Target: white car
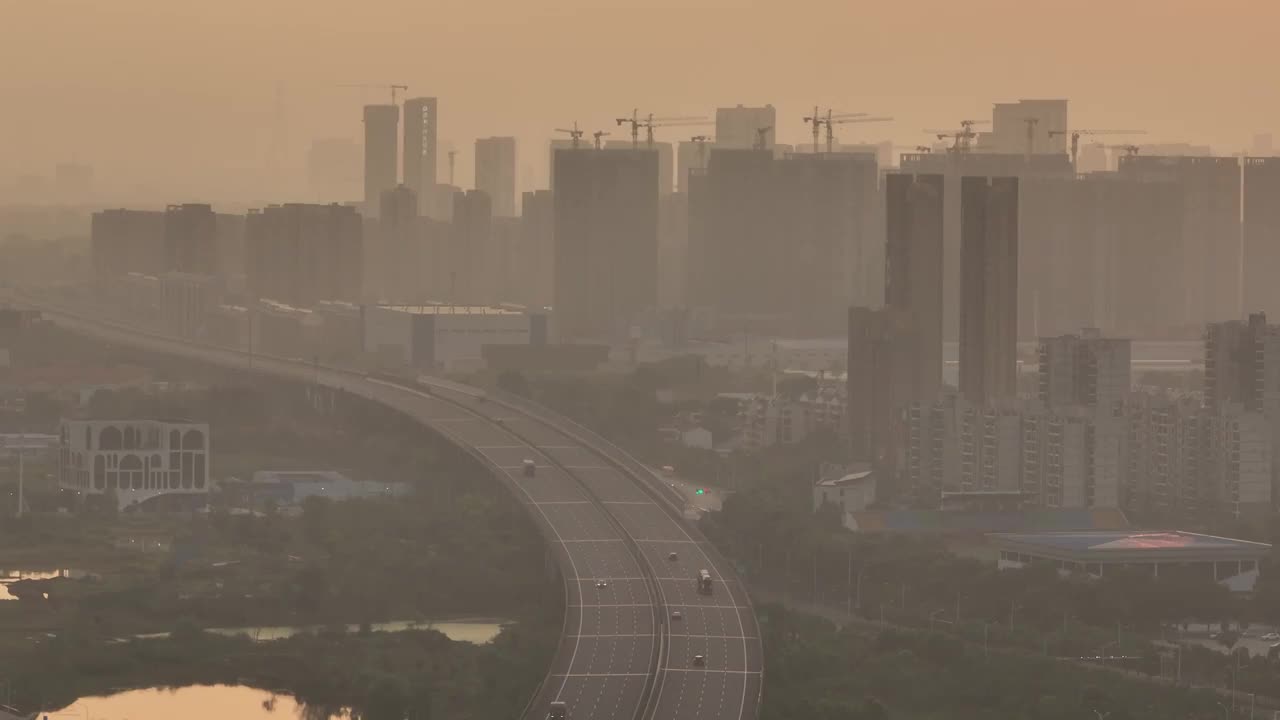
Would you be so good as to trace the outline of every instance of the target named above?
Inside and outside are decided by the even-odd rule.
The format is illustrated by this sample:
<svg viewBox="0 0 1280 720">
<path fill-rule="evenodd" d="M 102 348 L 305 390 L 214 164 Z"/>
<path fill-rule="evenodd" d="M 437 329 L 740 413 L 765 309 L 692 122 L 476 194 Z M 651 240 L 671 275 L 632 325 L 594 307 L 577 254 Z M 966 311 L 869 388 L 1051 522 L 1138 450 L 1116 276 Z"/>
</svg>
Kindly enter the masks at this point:
<svg viewBox="0 0 1280 720">
<path fill-rule="evenodd" d="M 603 589 L 608 587 L 608 582 L 604 580 L 599 580 L 595 583 L 597 588 Z"/>
<path fill-rule="evenodd" d="M 1261 639 L 1268 641 L 1276 641 L 1280 640 L 1280 633 L 1272 632 L 1267 634 L 1263 635 Z"/>
<path fill-rule="evenodd" d="M 678 621 L 682 620 L 682 611 L 676 610 L 671 613 L 671 619 L 674 621 Z"/>
</svg>

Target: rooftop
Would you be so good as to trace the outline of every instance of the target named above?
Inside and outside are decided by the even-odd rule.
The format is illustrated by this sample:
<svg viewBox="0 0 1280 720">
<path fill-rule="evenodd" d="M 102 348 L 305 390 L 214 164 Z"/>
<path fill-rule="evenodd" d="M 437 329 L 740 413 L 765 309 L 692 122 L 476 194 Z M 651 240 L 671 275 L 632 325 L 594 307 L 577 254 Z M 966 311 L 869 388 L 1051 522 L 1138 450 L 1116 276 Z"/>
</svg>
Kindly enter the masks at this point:
<svg viewBox="0 0 1280 720">
<path fill-rule="evenodd" d="M 870 470 L 863 470 L 846 474 L 841 477 L 824 479 L 818 482 L 819 486 L 835 487 L 846 486 L 858 483 L 872 477 L 874 471 Z"/>
<path fill-rule="evenodd" d="M 487 306 L 426 305 L 379 305 L 378 308 L 399 312 L 420 315 L 523 315 L 523 311 L 503 307 Z"/>
<path fill-rule="evenodd" d="M 1123 534 L 1120 529 L 1127 528 L 1128 523 L 1122 512 L 1115 510 L 1038 509 L 1022 511 L 908 510 L 868 511 L 850 513 L 851 529 L 862 532 L 891 532 L 965 534 L 1057 532 L 1072 530 L 1109 529 L 1112 533 Z M 1023 535 L 992 535 L 993 538 L 1018 537 Z"/>
<path fill-rule="evenodd" d="M 1255 556 L 1260 557 L 1269 553 L 1272 548 L 1269 544 L 1173 530 L 1140 530 L 1129 531 L 1050 532 L 1017 534 L 996 534 L 991 537 L 997 544 L 1019 547 L 1030 552 L 1040 551 L 1052 554 L 1075 555 L 1085 554 L 1095 559 L 1104 559 L 1108 556 L 1122 558 L 1134 555 L 1157 557 L 1187 555 Z"/>
</svg>

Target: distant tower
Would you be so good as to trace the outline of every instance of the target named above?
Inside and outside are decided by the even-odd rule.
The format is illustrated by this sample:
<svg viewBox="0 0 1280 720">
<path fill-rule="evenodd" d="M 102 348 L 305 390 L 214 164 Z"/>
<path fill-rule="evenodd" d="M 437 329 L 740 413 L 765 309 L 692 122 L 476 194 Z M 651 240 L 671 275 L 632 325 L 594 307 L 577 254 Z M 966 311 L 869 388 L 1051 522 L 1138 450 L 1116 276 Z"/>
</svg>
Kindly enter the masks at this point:
<svg viewBox="0 0 1280 720">
<path fill-rule="evenodd" d="M 885 306 L 908 313 L 914 341 L 911 376 L 914 393 L 911 399 L 925 404 L 934 402 L 942 384 L 943 291 L 943 216 L 944 178 L 941 174 L 919 175 L 892 173 L 886 177 L 887 205 L 885 283 Z"/>
<path fill-rule="evenodd" d="M 404 104 L 404 125 L 403 164 L 404 184 L 415 192 L 419 198 L 425 197 L 427 192 L 437 181 L 437 167 L 438 103 L 435 97 L 408 98 Z"/>
<path fill-rule="evenodd" d="M 400 108 L 396 105 L 366 105 L 364 109 L 365 139 L 364 158 L 364 208 L 367 215 L 376 215 L 382 193 L 395 188 L 397 184 L 397 134 Z"/>
<path fill-rule="evenodd" d="M 962 177 L 961 204 L 959 390 L 966 400 L 980 405 L 1015 396 L 1017 365 L 1016 343 L 1017 316 L 1018 218 L 1019 187 L 1017 178 Z"/>
<path fill-rule="evenodd" d="M 493 215 L 501 217 L 517 217 L 516 188 L 516 142 L 514 137 L 478 138 L 475 142 L 475 188 L 488 194 L 492 202 Z"/>
</svg>

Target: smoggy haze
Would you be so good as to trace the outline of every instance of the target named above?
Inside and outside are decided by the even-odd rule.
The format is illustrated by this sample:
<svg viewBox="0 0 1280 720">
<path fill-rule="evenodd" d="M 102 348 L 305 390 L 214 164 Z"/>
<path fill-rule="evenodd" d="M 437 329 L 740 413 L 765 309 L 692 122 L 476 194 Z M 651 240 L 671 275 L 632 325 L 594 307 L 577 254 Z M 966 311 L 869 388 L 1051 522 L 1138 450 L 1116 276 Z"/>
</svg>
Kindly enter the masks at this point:
<svg viewBox="0 0 1280 720">
<path fill-rule="evenodd" d="M 385 92 L 335 87 L 343 83 L 406 83 L 411 94 L 440 97 L 442 149 L 457 147 L 459 184 L 470 185 L 473 138 L 514 134 L 520 139 L 520 185 L 544 186 L 549 131 L 577 120 L 584 129 L 613 129 L 612 118 L 636 106 L 662 114 L 712 114 L 716 105 L 772 103 L 779 108 L 780 142 L 804 141 L 800 115 L 813 104 L 896 116 L 896 122 L 841 130 L 845 141 L 892 139 L 907 147 L 930 139 L 920 129 L 951 126 L 964 117 L 989 117 L 990 103 L 1026 97 L 1069 97 L 1074 127 L 1145 127 L 1151 140 L 1208 143 L 1220 154 L 1246 147 L 1254 133 L 1280 131 L 1280 96 L 1272 76 L 1280 58 L 1271 39 L 1280 22 L 1280 3 L 1258 1 L 1129 0 L 1059 3 L 1001 0 L 908 3 L 819 0 L 808 3 L 761 3 L 703 0 L 642 4 L 612 0 L 447 2 L 301 0 L 190 2 L 179 0 L 3 0 L 0 39 L 0 189 L 22 173 L 47 174 L 59 160 L 94 165 L 99 192 L 158 201 L 187 199 L 263 201 L 305 192 L 304 156 L 315 137 L 361 137 L 360 104 L 384 100 Z M 265 171 L 273 147 L 280 147 L 278 183 Z M 659 139 L 681 139 L 697 130 L 671 127 Z"/>
</svg>

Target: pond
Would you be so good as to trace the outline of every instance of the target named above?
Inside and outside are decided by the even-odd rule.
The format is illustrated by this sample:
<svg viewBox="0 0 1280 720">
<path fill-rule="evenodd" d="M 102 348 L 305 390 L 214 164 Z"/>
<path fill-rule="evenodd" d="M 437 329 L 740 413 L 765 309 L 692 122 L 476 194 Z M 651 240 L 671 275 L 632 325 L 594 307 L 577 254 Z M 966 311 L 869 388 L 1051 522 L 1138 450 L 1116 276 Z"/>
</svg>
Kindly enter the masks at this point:
<svg viewBox="0 0 1280 720">
<path fill-rule="evenodd" d="M 191 686 L 173 689 L 147 689 L 128 691 L 108 696 L 82 698 L 66 708 L 47 714 L 50 720 L 174 720 L 178 718 L 189 720 L 335 720 L 346 718 L 345 714 L 331 715 L 299 705 L 291 696 L 240 686 Z"/>
<path fill-rule="evenodd" d="M 440 632 L 455 641 L 482 644 L 490 642 L 498 635 L 507 621 L 491 619 L 460 619 L 437 622 L 404 620 L 370 624 L 373 632 L 396 632 L 416 629 L 421 630 L 430 629 Z M 324 627 L 296 626 L 268 626 L 264 627 L 210 628 L 206 631 L 222 635 L 246 635 L 257 641 L 269 641 L 285 639 L 302 632 L 321 631 Z M 169 633 L 153 633 L 136 636 L 141 639 L 164 638 Z M 346 625 L 347 633 L 359 632 L 359 624 Z"/>
<path fill-rule="evenodd" d="M 9 590 L 8 586 L 12 583 L 24 580 L 45 580 L 57 578 L 82 579 L 90 577 L 91 573 L 80 570 L 70 569 L 42 569 L 40 570 L 0 570 L 0 601 L 18 599 Z"/>
</svg>

